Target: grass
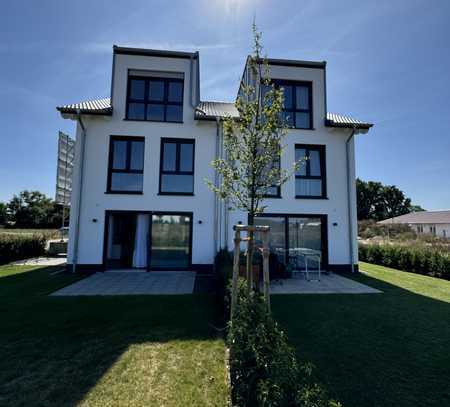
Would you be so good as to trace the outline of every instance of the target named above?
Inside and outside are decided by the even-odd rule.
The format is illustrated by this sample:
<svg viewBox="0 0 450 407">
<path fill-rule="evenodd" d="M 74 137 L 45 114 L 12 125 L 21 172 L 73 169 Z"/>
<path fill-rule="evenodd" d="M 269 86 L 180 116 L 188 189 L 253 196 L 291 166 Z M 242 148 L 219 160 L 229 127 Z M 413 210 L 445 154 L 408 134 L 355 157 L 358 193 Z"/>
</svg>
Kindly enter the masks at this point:
<svg viewBox="0 0 450 407">
<path fill-rule="evenodd" d="M 179 406 L 196 405 L 225 406 L 229 391 L 226 378 L 224 341 L 211 332 L 210 324 L 215 318 L 214 300 L 207 296 L 194 295 L 188 296 L 48 297 L 49 293 L 74 281 L 79 277 L 62 273 L 54 274 L 55 269 L 20 266 L 2 266 L 0 272 L 0 406 L 125 406 Z"/>
<path fill-rule="evenodd" d="M 342 402 L 345 407 L 405 406 L 438 407 L 450 405 L 450 282 L 443 280 L 364 263 L 360 263 L 364 274 L 352 278 L 360 282 L 382 290 L 383 294 L 343 295 L 275 295 L 272 300 L 275 316 L 287 331 L 290 341 L 296 348 L 300 358 L 314 363 L 318 381 L 324 384 L 332 396 Z"/>
</svg>

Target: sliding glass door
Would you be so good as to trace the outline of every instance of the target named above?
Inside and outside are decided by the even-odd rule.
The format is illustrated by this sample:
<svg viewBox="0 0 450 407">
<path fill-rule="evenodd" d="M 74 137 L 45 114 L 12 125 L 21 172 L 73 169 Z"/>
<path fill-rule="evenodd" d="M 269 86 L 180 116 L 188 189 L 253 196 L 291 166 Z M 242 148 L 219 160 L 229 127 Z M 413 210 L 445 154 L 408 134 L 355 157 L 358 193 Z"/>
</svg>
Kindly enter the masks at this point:
<svg viewBox="0 0 450 407">
<path fill-rule="evenodd" d="M 135 243 L 136 225 L 136 214 L 132 213 L 112 213 L 107 216 L 107 228 L 106 251 L 106 255 L 105 262 L 106 268 L 113 269 L 128 269 L 133 267 L 133 256 Z"/>
<path fill-rule="evenodd" d="M 192 214 L 151 212 L 117 211 L 111 211 L 106 213 L 105 263 L 106 269 L 183 269 L 191 266 L 192 236 Z"/>
<path fill-rule="evenodd" d="M 152 214 L 152 225 L 150 255 L 150 268 L 186 268 L 190 266 L 191 243 L 191 216 L 187 215 L 157 214 Z"/>
<path fill-rule="evenodd" d="M 317 254 L 321 259 L 322 267 L 326 267 L 327 263 L 327 229 L 326 215 L 294 215 L 265 214 L 255 219 L 255 224 L 260 225 L 266 225 L 270 226 L 270 251 L 277 255 L 278 260 L 287 263 L 291 257 L 297 258 L 296 265 L 297 269 L 304 269 L 305 266 L 304 255 L 308 253 L 308 267 L 313 268 L 318 268 Z"/>
<path fill-rule="evenodd" d="M 322 223 L 321 218 L 309 217 L 288 217 L 289 252 L 297 255 L 297 266 L 300 270 L 305 268 L 305 257 L 299 254 L 309 254 L 308 259 L 308 268 L 318 268 L 318 258 L 322 257 Z"/>
</svg>

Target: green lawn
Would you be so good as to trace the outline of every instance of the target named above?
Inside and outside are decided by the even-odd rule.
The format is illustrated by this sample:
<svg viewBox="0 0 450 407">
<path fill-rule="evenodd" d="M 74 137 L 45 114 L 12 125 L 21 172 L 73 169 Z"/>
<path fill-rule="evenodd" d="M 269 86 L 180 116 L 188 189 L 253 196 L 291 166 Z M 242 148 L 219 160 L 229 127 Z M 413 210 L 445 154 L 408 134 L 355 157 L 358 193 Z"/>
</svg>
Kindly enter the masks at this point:
<svg viewBox="0 0 450 407">
<path fill-rule="evenodd" d="M 344 295 L 281 295 L 272 297 L 274 314 L 287 331 L 290 341 L 297 349 L 300 358 L 313 362 L 318 380 L 324 384 L 332 396 L 341 401 L 345 407 L 393 406 L 400 407 L 406 406 L 437 407 L 450 406 L 450 281 L 443 280 L 399 271 L 361 262 L 361 267 L 366 273 L 353 278 L 361 282 L 382 290 L 384 294 Z"/>
<path fill-rule="evenodd" d="M 47 296 L 51 292 L 77 278 L 66 274 L 52 274 L 56 269 L 2 266 L 0 273 L 0 406 L 7 406 L 200 406 L 225 406 L 229 390 L 226 378 L 224 341 L 212 334 L 210 326 L 216 316 L 213 299 L 207 296 L 125 296 L 65 298 Z"/>
</svg>

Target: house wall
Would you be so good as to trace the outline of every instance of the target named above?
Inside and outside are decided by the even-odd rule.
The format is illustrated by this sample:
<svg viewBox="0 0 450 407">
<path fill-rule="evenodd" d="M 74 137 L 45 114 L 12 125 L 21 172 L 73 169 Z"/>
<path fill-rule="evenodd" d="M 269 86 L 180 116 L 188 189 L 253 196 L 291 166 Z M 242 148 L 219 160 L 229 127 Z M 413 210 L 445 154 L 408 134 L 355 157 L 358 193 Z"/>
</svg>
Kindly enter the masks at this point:
<svg viewBox="0 0 450 407">
<path fill-rule="evenodd" d="M 450 224 L 411 224 L 410 226 L 417 234 L 429 235 L 434 233 L 430 232 L 430 227 L 435 227 L 436 232 L 435 236 L 443 238 L 449 238 L 450 240 Z M 423 233 L 420 233 L 419 229 L 419 225 L 423 227 Z"/>
<path fill-rule="evenodd" d="M 190 104 L 190 61 L 186 59 L 159 58 L 143 56 L 115 55 L 115 64 L 113 84 L 113 103 L 114 109 L 112 117 L 82 116 L 86 129 L 85 161 L 79 239 L 79 264 L 101 264 L 103 260 L 105 210 L 168 211 L 182 211 L 193 212 L 193 264 L 212 264 L 215 250 L 213 239 L 213 219 L 214 195 L 204 182 L 204 178 L 214 179 L 214 172 L 208 163 L 214 158 L 216 137 L 216 122 L 194 121 L 194 110 Z M 184 89 L 183 123 L 165 123 L 130 121 L 124 120 L 126 103 L 127 69 L 142 69 L 164 71 L 185 72 Z M 143 195 L 106 194 L 108 169 L 109 139 L 111 135 L 141 136 L 145 138 L 145 153 Z M 188 138 L 195 139 L 195 169 L 194 196 L 158 196 L 159 180 L 160 150 L 161 138 Z M 77 187 L 79 176 L 80 140 L 81 130 L 78 125 L 77 132 L 76 170 L 74 176 L 74 189 L 71 216 L 71 225 L 75 225 Z M 74 227 L 70 227 L 69 264 L 73 257 Z"/>
<path fill-rule="evenodd" d="M 217 247 L 214 238 L 215 197 L 205 184 L 204 178 L 214 180 L 214 172 L 209 164 L 215 156 L 216 144 L 216 122 L 194 120 L 194 110 L 191 104 L 190 79 L 191 60 L 187 59 L 124 55 L 114 55 L 114 64 L 112 85 L 113 117 L 82 116 L 87 130 L 79 238 L 78 264 L 102 265 L 106 210 L 163 211 L 193 211 L 193 235 L 192 264 L 212 264 Z M 328 215 L 328 256 L 330 265 L 347 266 L 351 263 L 349 247 L 349 222 L 353 231 L 354 251 L 353 262 L 357 264 L 356 225 L 356 200 L 354 166 L 354 143 L 350 142 L 350 175 L 352 184 L 351 213 L 350 221 L 348 215 L 346 152 L 346 141 L 350 134 L 350 129 L 332 129 L 324 126 L 325 108 L 325 88 L 324 71 L 320 69 L 272 66 L 271 73 L 272 78 L 313 81 L 313 110 L 314 130 L 289 130 L 286 141 L 287 147 L 280 163 L 285 168 L 291 167 L 295 160 L 295 144 L 326 144 L 327 199 L 295 199 L 295 183 L 292 177 L 281 189 L 282 199 L 267 199 L 267 212 L 273 213 L 318 214 Z M 128 69 L 141 69 L 184 73 L 184 92 L 183 123 L 165 123 L 130 121 L 124 120 L 125 116 Z M 108 167 L 109 139 L 111 135 L 143 136 L 145 140 L 144 186 L 142 195 L 106 194 Z M 160 155 L 160 143 L 163 138 L 192 138 L 196 139 L 195 154 L 195 177 L 194 196 L 158 196 Z M 238 222 L 247 223 L 247 215 L 239 211 L 230 212 L 226 205 L 221 204 L 218 210 L 221 214 L 217 234 L 221 238 L 220 246 L 232 248 L 232 226 Z M 78 124 L 77 130 L 76 163 L 74 173 L 74 185 L 68 258 L 71 263 L 74 251 L 75 218 L 77 211 L 81 129 Z M 193 79 L 195 82 L 197 68 L 194 61 Z M 194 92 L 193 99 L 198 98 Z M 193 91 L 197 88 L 194 82 Z"/>
<path fill-rule="evenodd" d="M 350 249 L 349 222 L 352 228 L 354 249 L 353 258 L 354 265 L 358 262 L 357 243 L 356 198 L 354 144 L 353 138 L 349 147 L 350 152 L 351 208 L 351 216 L 350 221 L 348 214 L 347 171 L 346 162 L 346 142 L 351 133 L 350 129 L 340 129 L 325 127 L 324 121 L 325 113 L 325 73 L 323 69 L 280 66 L 271 66 L 270 67 L 270 78 L 277 79 L 308 81 L 313 81 L 313 130 L 289 129 L 285 142 L 286 148 L 281 159 L 281 167 L 290 169 L 295 161 L 295 144 L 309 144 L 326 145 L 327 199 L 295 199 L 295 180 L 292 176 L 281 188 L 281 195 L 282 199 L 270 198 L 265 201 L 265 213 L 294 214 L 324 214 L 328 216 L 328 264 L 347 267 L 351 264 Z M 241 211 L 231 211 L 230 216 L 230 226 L 240 222 L 247 224 L 247 215 Z M 227 246 L 233 248 L 233 235 L 229 232 Z"/>
</svg>

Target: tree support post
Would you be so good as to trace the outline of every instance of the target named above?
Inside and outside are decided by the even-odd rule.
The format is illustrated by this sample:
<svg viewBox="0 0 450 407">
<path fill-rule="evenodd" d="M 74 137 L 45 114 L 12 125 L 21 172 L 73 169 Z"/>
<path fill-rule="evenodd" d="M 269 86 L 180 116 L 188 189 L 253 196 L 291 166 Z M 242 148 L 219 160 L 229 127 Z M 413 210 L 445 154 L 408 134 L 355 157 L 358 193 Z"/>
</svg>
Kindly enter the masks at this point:
<svg viewBox="0 0 450 407">
<path fill-rule="evenodd" d="M 240 249 L 240 244 L 241 240 L 240 235 L 240 229 L 234 228 L 235 232 L 234 243 L 234 252 L 233 267 L 232 282 L 231 305 L 231 321 L 233 317 L 236 306 L 237 300 L 237 288 L 239 271 Z"/>
<path fill-rule="evenodd" d="M 263 278 L 264 292 L 264 296 L 267 306 L 267 310 L 270 314 L 271 307 L 270 306 L 270 291 L 269 293 L 270 288 L 269 283 L 270 283 L 269 278 L 269 246 L 268 248 L 269 237 L 268 230 L 263 232 L 263 238 L 262 236 L 263 244 Z"/>
</svg>

